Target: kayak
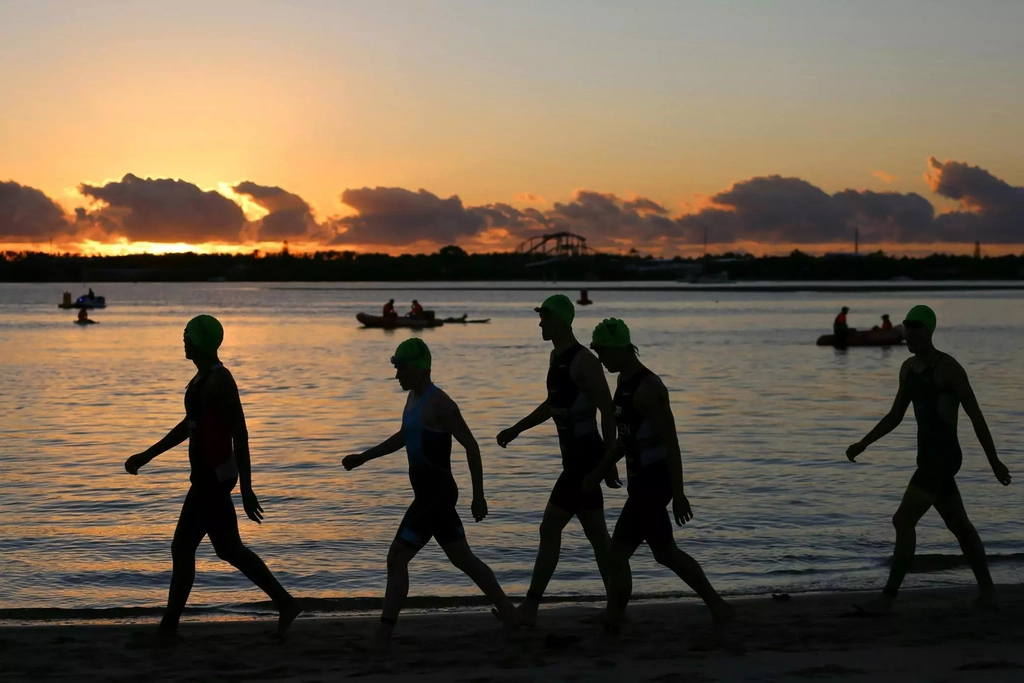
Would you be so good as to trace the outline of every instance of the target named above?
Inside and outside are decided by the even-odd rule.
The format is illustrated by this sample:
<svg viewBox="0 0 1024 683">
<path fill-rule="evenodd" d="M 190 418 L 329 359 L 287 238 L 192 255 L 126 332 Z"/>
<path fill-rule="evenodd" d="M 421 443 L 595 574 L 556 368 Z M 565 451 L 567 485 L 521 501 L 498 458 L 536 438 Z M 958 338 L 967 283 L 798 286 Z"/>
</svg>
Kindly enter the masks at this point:
<svg viewBox="0 0 1024 683">
<path fill-rule="evenodd" d="M 99 322 L 91 319 L 86 319 L 84 320 L 76 320 L 72 322 L 77 325 L 85 326 L 86 325 L 96 324 Z"/>
<path fill-rule="evenodd" d="M 80 297 L 72 304 L 67 296 L 62 303 L 58 304 L 58 308 L 65 309 L 79 308 L 80 309 L 96 309 L 105 308 L 105 297 L 101 296 L 95 296 L 91 298 L 86 295 Z"/>
<path fill-rule="evenodd" d="M 436 319 L 417 319 L 405 317 L 393 316 L 386 317 L 382 316 L 374 316 L 363 313 L 358 313 L 355 318 L 367 328 L 381 328 L 385 329 L 406 328 L 419 329 L 437 327 L 443 325 L 444 321 Z"/>
<path fill-rule="evenodd" d="M 458 318 L 453 318 L 451 317 L 443 319 L 443 322 L 447 324 L 478 324 L 489 323 L 491 319 L 468 319 L 468 315 L 464 315 Z"/>
<path fill-rule="evenodd" d="M 903 344 L 903 333 L 901 329 L 894 329 L 890 330 L 868 330 L 862 331 L 852 330 L 848 333 L 846 346 L 894 346 Z M 820 336 L 817 340 L 816 345 L 821 346 L 836 346 L 834 334 Z"/>
</svg>

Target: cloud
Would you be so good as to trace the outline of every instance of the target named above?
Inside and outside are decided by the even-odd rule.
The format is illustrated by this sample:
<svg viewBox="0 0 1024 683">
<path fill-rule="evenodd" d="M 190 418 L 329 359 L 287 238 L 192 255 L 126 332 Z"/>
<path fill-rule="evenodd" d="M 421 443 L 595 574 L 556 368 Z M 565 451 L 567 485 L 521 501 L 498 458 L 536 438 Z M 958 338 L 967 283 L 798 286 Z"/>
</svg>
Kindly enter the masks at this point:
<svg viewBox="0 0 1024 683">
<path fill-rule="evenodd" d="M 545 203 L 546 199 L 541 195 L 529 192 L 521 192 L 514 195 L 515 200 L 524 203 Z"/>
<path fill-rule="evenodd" d="M 881 170 L 876 170 L 871 174 L 875 177 L 881 180 L 885 183 L 888 184 L 899 180 L 898 176 L 892 175 L 885 172 Z"/>
<path fill-rule="evenodd" d="M 0 183 L 0 240 L 11 242 L 60 238 L 108 242 L 120 239 L 139 242 L 240 244 L 249 239 L 272 241 L 299 238 L 329 246 L 350 245 L 430 250 L 453 243 L 472 249 L 509 249 L 536 235 L 564 231 L 580 234 L 595 249 L 639 248 L 670 253 L 703 243 L 705 231 L 711 244 L 753 247 L 757 245 L 820 245 L 850 242 L 858 229 L 862 243 L 892 245 L 959 243 L 1024 244 L 1024 187 L 1013 186 L 986 170 L 966 163 L 928 158 L 926 180 L 936 196 L 960 203 L 956 210 L 937 215 L 932 203 L 922 194 L 846 189 L 831 194 L 801 178 L 770 175 L 741 180 L 712 195 L 698 195 L 693 203 L 672 209 L 650 198 L 580 189 L 566 202 L 557 202 L 547 208 L 499 203 L 465 206 L 457 195 L 443 198 L 424 189 L 414 191 L 398 187 L 346 189 L 340 196 L 353 215 L 318 221 L 311 205 L 300 196 L 283 188 L 242 181 L 218 194 L 182 180 L 142 178 L 129 174 L 119 181 L 80 185 L 80 192 L 94 205 L 76 210 L 72 221 L 61 206 L 38 190 L 11 181 Z M 261 219 L 248 222 L 240 204 L 266 212 Z M 521 192 L 516 199 L 542 201 L 540 196 Z M 896 179 L 878 170 L 877 178 Z"/>
<path fill-rule="evenodd" d="M 666 209 L 652 200 L 642 197 L 625 200 L 614 194 L 579 189 L 572 201 L 567 203 L 555 203 L 552 209 L 544 213 L 547 224 L 554 230 L 572 232 L 587 238 L 590 246 L 597 248 L 614 245 L 651 243 L 678 238 L 681 233 L 679 223 L 668 217 Z"/>
<path fill-rule="evenodd" d="M 717 243 L 729 243 L 739 241 L 804 243 L 821 243 L 834 242 L 850 238 L 846 222 L 847 214 L 827 193 L 804 180 L 773 175 L 739 182 L 712 197 L 713 206 L 678 219 L 686 242 L 695 243 L 703 240 L 703 229 L 708 228 L 710 241 Z"/>
<path fill-rule="evenodd" d="M 777 176 L 758 177 L 736 183 L 729 189 L 712 196 L 710 206 L 678 219 L 687 242 L 694 243 L 705 226 L 713 243 L 754 242 L 763 243 L 817 244 L 851 241 L 855 229 L 859 229 L 862 243 L 969 243 L 978 240 L 991 243 L 1024 244 L 1024 188 L 1012 186 L 982 169 L 959 162 L 940 162 L 930 157 L 927 179 L 932 189 L 941 196 L 960 201 L 963 210 L 936 216 L 933 204 L 917 193 L 877 192 L 848 189 L 830 195 L 804 180 Z"/>
<path fill-rule="evenodd" d="M 485 218 L 466 209 L 457 195 L 444 199 L 422 189 L 417 192 L 395 187 L 346 189 L 341 196 L 341 202 L 357 211 L 357 215 L 340 218 L 333 222 L 337 232 L 329 244 L 363 244 L 401 247 L 425 240 L 441 244 L 453 244 L 461 239 L 473 236 L 485 227 Z"/>
<path fill-rule="evenodd" d="M 932 190 L 941 196 L 958 201 L 962 210 L 941 214 L 934 221 L 936 238 L 945 241 L 980 241 L 989 243 L 1016 244 L 1024 242 L 1024 187 L 1013 186 L 979 167 L 960 162 L 950 161 L 940 162 L 931 156 L 928 160 L 929 170 L 925 178 Z"/>
<path fill-rule="evenodd" d="M 19 242 L 46 241 L 69 230 L 69 224 L 64 209 L 38 189 L 21 185 L 13 181 L 0 182 L 0 241 Z"/>
<path fill-rule="evenodd" d="M 205 191 L 193 184 L 182 180 L 142 178 L 127 173 L 121 181 L 108 182 L 102 186 L 83 184 L 78 188 L 82 195 L 100 202 L 102 206 L 92 211 L 79 213 L 79 222 L 91 221 L 105 232 L 119 235 L 134 241 L 169 243 L 237 242 L 246 220 L 240 205 L 214 191 Z"/>
<path fill-rule="evenodd" d="M 255 203 L 269 213 L 254 224 L 254 238 L 258 241 L 275 241 L 298 237 L 314 237 L 320 228 L 308 203 L 299 196 L 279 187 L 259 185 L 250 181 L 244 181 L 232 187 L 232 191 L 240 195 L 248 196 Z"/>
</svg>

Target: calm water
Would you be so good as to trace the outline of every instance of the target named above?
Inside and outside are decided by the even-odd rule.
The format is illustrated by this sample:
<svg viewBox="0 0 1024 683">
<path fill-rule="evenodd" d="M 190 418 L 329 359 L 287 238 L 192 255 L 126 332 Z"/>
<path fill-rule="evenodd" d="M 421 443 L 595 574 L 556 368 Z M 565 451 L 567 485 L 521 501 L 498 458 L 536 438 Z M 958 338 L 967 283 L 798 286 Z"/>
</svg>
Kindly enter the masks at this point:
<svg viewBox="0 0 1024 683">
<path fill-rule="evenodd" d="M 194 369 L 181 355 L 181 331 L 188 318 L 201 311 L 219 316 L 227 329 L 221 356 L 240 385 L 251 436 L 255 488 L 268 515 L 262 527 L 242 520 L 242 537 L 297 595 L 346 598 L 383 595 L 384 557 L 411 495 L 403 452 L 345 473 L 340 458 L 374 445 L 397 429 L 404 400 L 387 359 L 407 333 L 360 329 L 353 316 L 361 310 L 374 312 L 391 296 L 404 303 L 418 294 L 407 284 L 371 291 L 215 283 L 95 285 L 111 306 L 92 315 L 102 323 L 84 329 L 71 324 L 74 314 L 54 307 L 64 289 L 80 294 L 78 285 L 0 285 L 0 609 L 161 606 L 170 576 L 169 540 L 189 481 L 186 448 L 165 453 L 135 478 L 123 472 L 123 459 L 160 439 L 183 416 L 182 395 Z M 1004 460 L 1021 481 L 1005 489 L 994 480 L 966 417 L 960 415 L 965 464 L 958 479 L 969 511 L 987 545 L 997 582 L 1024 581 L 1022 436 L 1024 293 L 830 294 L 593 292 L 596 305 L 580 312 L 576 328 L 582 339 L 603 316 L 626 318 L 645 361 L 670 386 L 695 520 L 675 535 L 723 591 L 733 593 L 880 587 L 893 536 L 889 521 L 915 465 L 913 418 L 851 465 L 843 453 L 889 409 L 905 349 L 853 349 L 846 353 L 813 346 L 841 305 L 852 306 L 851 325 L 868 328 L 884 312 L 898 316 L 921 299 L 935 307 L 941 324 L 936 343 L 966 365 Z M 434 291 L 418 296 L 440 314 L 492 318 L 490 325 L 450 326 L 423 332 L 434 353 L 435 380 L 457 400 L 482 446 L 490 518 L 466 525 L 470 543 L 514 596 L 526 593 L 541 514 L 560 465 L 554 426 L 544 424 L 501 451 L 493 437 L 543 400 L 548 346 L 541 340 L 532 308 L 544 294 L 536 292 Z M 264 598 L 205 544 L 200 548 L 193 604 L 237 608 Z M 907 578 L 910 586 L 971 582 L 969 570 L 954 561 L 959 548 L 933 512 L 918 532 L 924 570 Z M 601 587 L 589 547 L 575 521 L 565 530 L 562 559 L 548 592 L 559 595 L 598 595 Z M 472 596 L 477 592 L 430 544 L 411 565 L 412 596 Z M 677 592 L 684 587 L 643 548 L 634 560 L 635 590 L 646 593 Z M 463 520 L 469 520 L 470 483 L 465 459 L 453 454 Z M 625 490 L 606 494 L 608 523 L 614 524 Z"/>
</svg>

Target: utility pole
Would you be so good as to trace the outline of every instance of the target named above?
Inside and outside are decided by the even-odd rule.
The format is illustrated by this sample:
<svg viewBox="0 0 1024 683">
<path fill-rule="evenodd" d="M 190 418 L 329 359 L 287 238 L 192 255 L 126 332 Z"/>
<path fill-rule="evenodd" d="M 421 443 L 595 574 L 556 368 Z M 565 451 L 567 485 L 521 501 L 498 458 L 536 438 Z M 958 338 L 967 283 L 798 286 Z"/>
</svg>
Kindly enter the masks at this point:
<svg viewBox="0 0 1024 683">
<path fill-rule="evenodd" d="M 857 254 L 859 253 L 859 227 L 855 225 L 855 236 L 854 253 Z"/>
</svg>

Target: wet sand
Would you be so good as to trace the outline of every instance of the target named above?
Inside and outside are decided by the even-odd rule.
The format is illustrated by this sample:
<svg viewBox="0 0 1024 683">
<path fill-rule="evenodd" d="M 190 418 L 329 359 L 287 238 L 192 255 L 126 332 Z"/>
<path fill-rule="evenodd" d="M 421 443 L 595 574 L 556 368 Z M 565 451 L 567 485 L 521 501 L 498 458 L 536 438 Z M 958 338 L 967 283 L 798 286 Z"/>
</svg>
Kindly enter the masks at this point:
<svg viewBox="0 0 1024 683">
<path fill-rule="evenodd" d="M 1024 680 L 1024 651 L 1019 647 L 1024 633 L 1024 586 L 1001 587 L 1002 609 L 994 613 L 973 608 L 974 588 L 954 588 L 904 592 L 893 616 L 867 618 L 850 616 L 853 604 L 871 596 L 860 594 L 799 594 L 784 602 L 767 597 L 735 600 L 740 615 L 723 639 L 714 638 L 706 610 L 695 600 L 633 605 L 621 636 L 610 638 L 592 621 L 598 610 L 574 605 L 542 610 L 538 626 L 505 636 L 496 620 L 487 611 L 435 613 L 402 616 L 390 652 L 378 653 L 367 649 L 367 637 L 378 621 L 370 617 L 299 618 L 283 642 L 273 635 L 274 621 L 183 623 L 177 644 L 154 648 L 149 637 L 155 625 L 41 625 L 0 627 L 0 680 L 62 680 L 172 681 L 176 680 L 399 681 L 671 681 L 1017 681 Z"/>
</svg>

